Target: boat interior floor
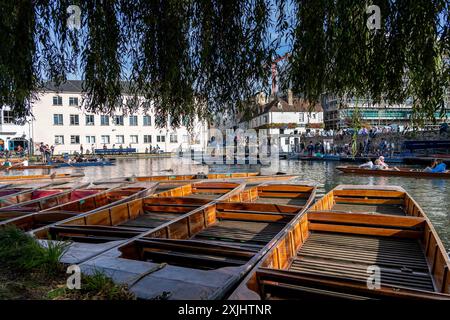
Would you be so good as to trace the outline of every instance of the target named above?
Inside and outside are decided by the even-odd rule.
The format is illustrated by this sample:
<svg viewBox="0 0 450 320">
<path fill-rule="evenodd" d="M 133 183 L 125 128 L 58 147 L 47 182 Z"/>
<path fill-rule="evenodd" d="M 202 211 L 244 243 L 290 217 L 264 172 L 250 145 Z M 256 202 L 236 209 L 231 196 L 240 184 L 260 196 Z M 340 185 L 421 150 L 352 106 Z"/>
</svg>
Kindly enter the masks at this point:
<svg viewBox="0 0 450 320">
<path fill-rule="evenodd" d="M 260 203 L 267 203 L 283 205 L 303 206 L 307 204 L 306 203 L 308 199 L 304 198 L 285 198 L 265 197 L 259 197 L 253 202 Z"/>
<path fill-rule="evenodd" d="M 225 243 L 231 242 L 246 246 L 258 247 L 261 248 L 264 246 L 279 233 L 284 226 L 284 223 L 256 222 L 233 220 L 222 220 L 222 219 L 193 236 L 192 239 L 199 240 L 210 240 L 219 241 Z"/>
<path fill-rule="evenodd" d="M 368 267 L 376 265 L 380 268 L 381 284 L 424 290 L 434 292 L 434 287 L 428 266 L 419 241 L 415 239 L 391 239 L 384 237 L 354 235 L 319 232 L 312 232 L 309 237 L 297 253 L 289 268 L 290 271 L 311 274 L 321 276 L 332 276 L 346 279 L 366 281 L 368 276 Z"/>
<path fill-rule="evenodd" d="M 402 205 L 380 204 L 370 204 L 348 203 L 335 203 L 330 211 L 342 212 L 355 213 L 363 213 L 384 214 L 401 216 L 405 216 L 405 212 Z"/>
</svg>

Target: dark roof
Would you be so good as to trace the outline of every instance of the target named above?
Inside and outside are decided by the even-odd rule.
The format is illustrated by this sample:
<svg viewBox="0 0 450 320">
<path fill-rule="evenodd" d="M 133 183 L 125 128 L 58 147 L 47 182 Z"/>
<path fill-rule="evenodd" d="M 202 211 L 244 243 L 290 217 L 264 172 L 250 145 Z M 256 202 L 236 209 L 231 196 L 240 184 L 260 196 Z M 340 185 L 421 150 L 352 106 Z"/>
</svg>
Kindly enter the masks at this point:
<svg viewBox="0 0 450 320">
<path fill-rule="evenodd" d="M 323 112 L 322 104 L 316 104 L 310 108 L 310 103 L 302 98 L 294 97 L 293 101 L 293 105 L 289 105 L 287 101 L 280 97 L 278 97 L 270 102 L 262 106 L 256 103 L 251 106 L 252 110 L 251 118 L 252 118 L 271 112 Z M 241 123 L 248 120 L 245 119 L 245 115 L 241 113 L 238 116 L 239 119 L 238 122 Z M 280 101 L 281 107 L 277 106 Z"/>
<path fill-rule="evenodd" d="M 60 92 L 60 93 L 64 92 L 71 93 L 78 93 L 82 92 L 82 87 L 83 81 L 81 80 L 67 80 L 66 82 L 62 83 L 57 86 L 54 82 L 47 82 L 44 86 L 44 91 Z"/>
<path fill-rule="evenodd" d="M 68 80 L 64 82 L 57 85 L 53 82 L 49 82 L 45 83 L 43 87 L 43 91 L 57 92 L 60 93 L 81 93 L 82 91 L 83 84 L 84 80 Z M 123 81 L 121 81 L 121 84 L 123 93 L 129 93 L 130 91 L 129 82 Z"/>
</svg>

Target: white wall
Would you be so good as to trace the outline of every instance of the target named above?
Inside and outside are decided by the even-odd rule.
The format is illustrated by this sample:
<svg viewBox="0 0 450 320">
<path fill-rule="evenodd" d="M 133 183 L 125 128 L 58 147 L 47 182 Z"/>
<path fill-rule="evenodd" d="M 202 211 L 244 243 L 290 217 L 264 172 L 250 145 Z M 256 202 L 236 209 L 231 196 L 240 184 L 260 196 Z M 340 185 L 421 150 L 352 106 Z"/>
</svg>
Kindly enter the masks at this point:
<svg viewBox="0 0 450 320">
<path fill-rule="evenodd" d="M 53 106 L 53 98 L 57 93 L 49 92 L 41 95 L 40 100 L 34 103 L 32 108 L 34 117 L 33 126 L 33 137 L 35 143 L 45 142 L 43 143 L 55 146 L 55 153 L 59 154 L 66 152 L 71 153 L 80 151 L 80 146 L 82 144 L 85 151 L 91 148 L 91 144 L 87 142 L 86 136 L 95 136 L 95 140 L 94 148 L 102 148 L 103 144 L 101 140 L 102 135 L 110 135 L 110 143 L 106 146 L 111 149 L 114 143 L 116 148 L 121 144 L 116 142 L 116 135 L 123 135 L 124 139 L 123 148 L 128 147 L 131 141 L 131 135 L 138 135 L 138 142 L 131 145 L 132 148 L 136 148 L 138 152 L 145 152 L 146 147 L 159 145 L 160 148 L 165 151 L 174 151 L 179 149 L 180 144 L 183 150 L 187 150 L 191 147 L 199 151 L 205 144 L 205 139 L 207 128 L 206 123 L 196 121 L 194 125 L 193 134 L 197 136 L 198 144 L 189 144 L 189 138 L 190 136 L 185 126 L 176 129 L 166 128 L 160 129 L 155 126 L 155 115 L 151 110 L 147 114 L 151 116 L 151 126 L 143 126 L 143 109 L 135 113 L 138 117 L 138 126 L 130 126 L 129 120 L 129 116 L 124 116 L 124 126 L 113 124 L 113 116 L 110 117 L 108 126 L 101 126 L 100 114 L 94 114 L 94 121 L 95 125 L 86 125 L 85 115 L 90 113 L 85 112 L 79 107 L 69 106 L 69 97 L 77 97 L 80 104 L 82 100 L 81 94 L 77 93 L 62 93 L 58 94 L 63 100 L 63 106 Z M 63 114 L 63 125 L 53 125 L 54 114 Z M 79 115 L 79 125 L 70 125 L 70 114 L 75 114 Z M 55 140 L 55 135 L 60 135 L 64 136 L 64 144 L 60 145 L 55 145 Z M 71 144 L 71 135 L 79 135 L 81 144 Z M 151 143 L 144 143 L 144 135 L 151 135 L 152 139 Z M 170 134 L 175 134 L 178 142 L 170 143 Z M 157 142 L 157 135 L 165 136 L 165 142 Z M 122 115 L 120 111 L 117 115 Z"/>
<path fill-rule="evenodd" d="M 7 149 L 9 141 L 15 138 L 23 138 L 29 141 L 31 132 L 30 127 L 30 122 L 26 122 L 22 125 L 11 123 L 5 123 L 5 120 L 3 116 L 5 112 L 11 109 L 8 107 L 4 107 L 0 112 L 0 137 L 4 142 L 5 149 Z"/>
</svg>

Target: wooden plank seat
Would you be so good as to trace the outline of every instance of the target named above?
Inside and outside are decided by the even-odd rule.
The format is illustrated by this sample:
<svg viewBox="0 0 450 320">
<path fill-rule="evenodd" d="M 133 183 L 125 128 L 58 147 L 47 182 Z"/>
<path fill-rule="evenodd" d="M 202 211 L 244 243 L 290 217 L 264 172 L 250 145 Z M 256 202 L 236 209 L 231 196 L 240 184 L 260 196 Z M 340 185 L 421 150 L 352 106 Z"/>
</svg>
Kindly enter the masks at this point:
<svg viewBox="0 0 450 320">
<path fill-rule="evenodd" d="M 318 275 L 311 273 L 292 272 L 287 270 L 283 270 L 267 268 L 259 268 L 255 273 L 255 277 L 260 285 L 264 288 L 264 294 L 263 298 L 268 300 L 273 299 L 317 300 L 320 299 L 328 301 L 333 300 L 361 300 L 374 299 L 378 300 L 383 299 L 405 299 L 409 301 L 419 299 L 446 299 L 448 298 L 445 294 L 431 293 L 420 290 L 416 290 L 405 288 L 401 288 L 382 283 L 381 288 L 377 290 L 372 290 L 367 287 L 366 281 L 337 277 L 330 275 Z"/>
<path fill-rule="evenodd" d="M 384 214 L 404 216 L 407 214 L 404 211 L 403 206 L 399 205 L 372 204 L 344 203 L 336 203 L 330 211 L 345 212 L 365 213 L 374 214 Z"/>
</svg>

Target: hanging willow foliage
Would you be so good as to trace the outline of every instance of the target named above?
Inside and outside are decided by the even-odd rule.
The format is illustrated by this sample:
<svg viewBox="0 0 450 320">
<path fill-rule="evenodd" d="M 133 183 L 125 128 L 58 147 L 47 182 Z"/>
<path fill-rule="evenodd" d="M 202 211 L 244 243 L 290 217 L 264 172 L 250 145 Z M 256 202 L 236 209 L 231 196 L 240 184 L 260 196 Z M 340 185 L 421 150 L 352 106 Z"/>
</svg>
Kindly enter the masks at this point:
<svg viewBox="0 0 450 320">
<path fill-rule="evenodd" d="M 449 2 L 445 0 L 390 1 L 386 0 L 369 1 L 347 0 L 299 0 L 293 2 L 297 9 L 297 23 L 291 29 L 294 41 L 294 46 L 289 80 L 297 90 L 313 101 L 318 101 L 323 93 L 328 93 L 344 99 L 355 97 L 371 98 L 375 102 L 403 103 L 407 99 L 413 99 L 414 121 L 418 122 L 428 119 L 434 120 L 437 113 L 444 113 L 445 88 L 449 88 L 449 17 Z M 368 5 L 378 5 L 381 10 L 381 29 L 371 30 L 365 24 L 370 15 L 365 12 Z"/>
<path fill-rule="evenodd" d="M 288 47 L 290 55 L 286 76 L 280 79 L 284 87 L 288 86 L 312 101 L 318 101 L 324 93 L 343 98 L 357 97 L 370 98 L 377 102 L 401 103 L 408 99 L 413 100 L 415 120 L 433 119 L 437 113 L 443 114 L 445 89 L 450 83 L 449 57 L 450 53 L 449 0 L 416 0 L 406 1 L 384 0 L 363 1 L 358 0 L 170 0 L 0 0 L 0 105 L 11 105 L 18 118 L 30 113 L 30 105 L 47 81 L 63 82 L 69 76 L 80 73 L 83 79 L 84 105 L 88 111 L 105 113 L 132 112 L 138 107 L 153 108 L 157 115 L 157 123 L 163 127 L 169 121 L 172 126 L 190 123 L 196 116 L 205 119 L 232 111 L 240 110 L 252 95 L 267 88 L 271 61 Z M 367 5 L 378 5 L 381 10 L 381 29 L 372 31 L 365 25 L 369 16 L 366 12 Z M 70 15 L 66 9 L 71 5 L 79 6 L 81 14 L 81 29 L 69 29 L 66 22 Z"/>
</svg>

